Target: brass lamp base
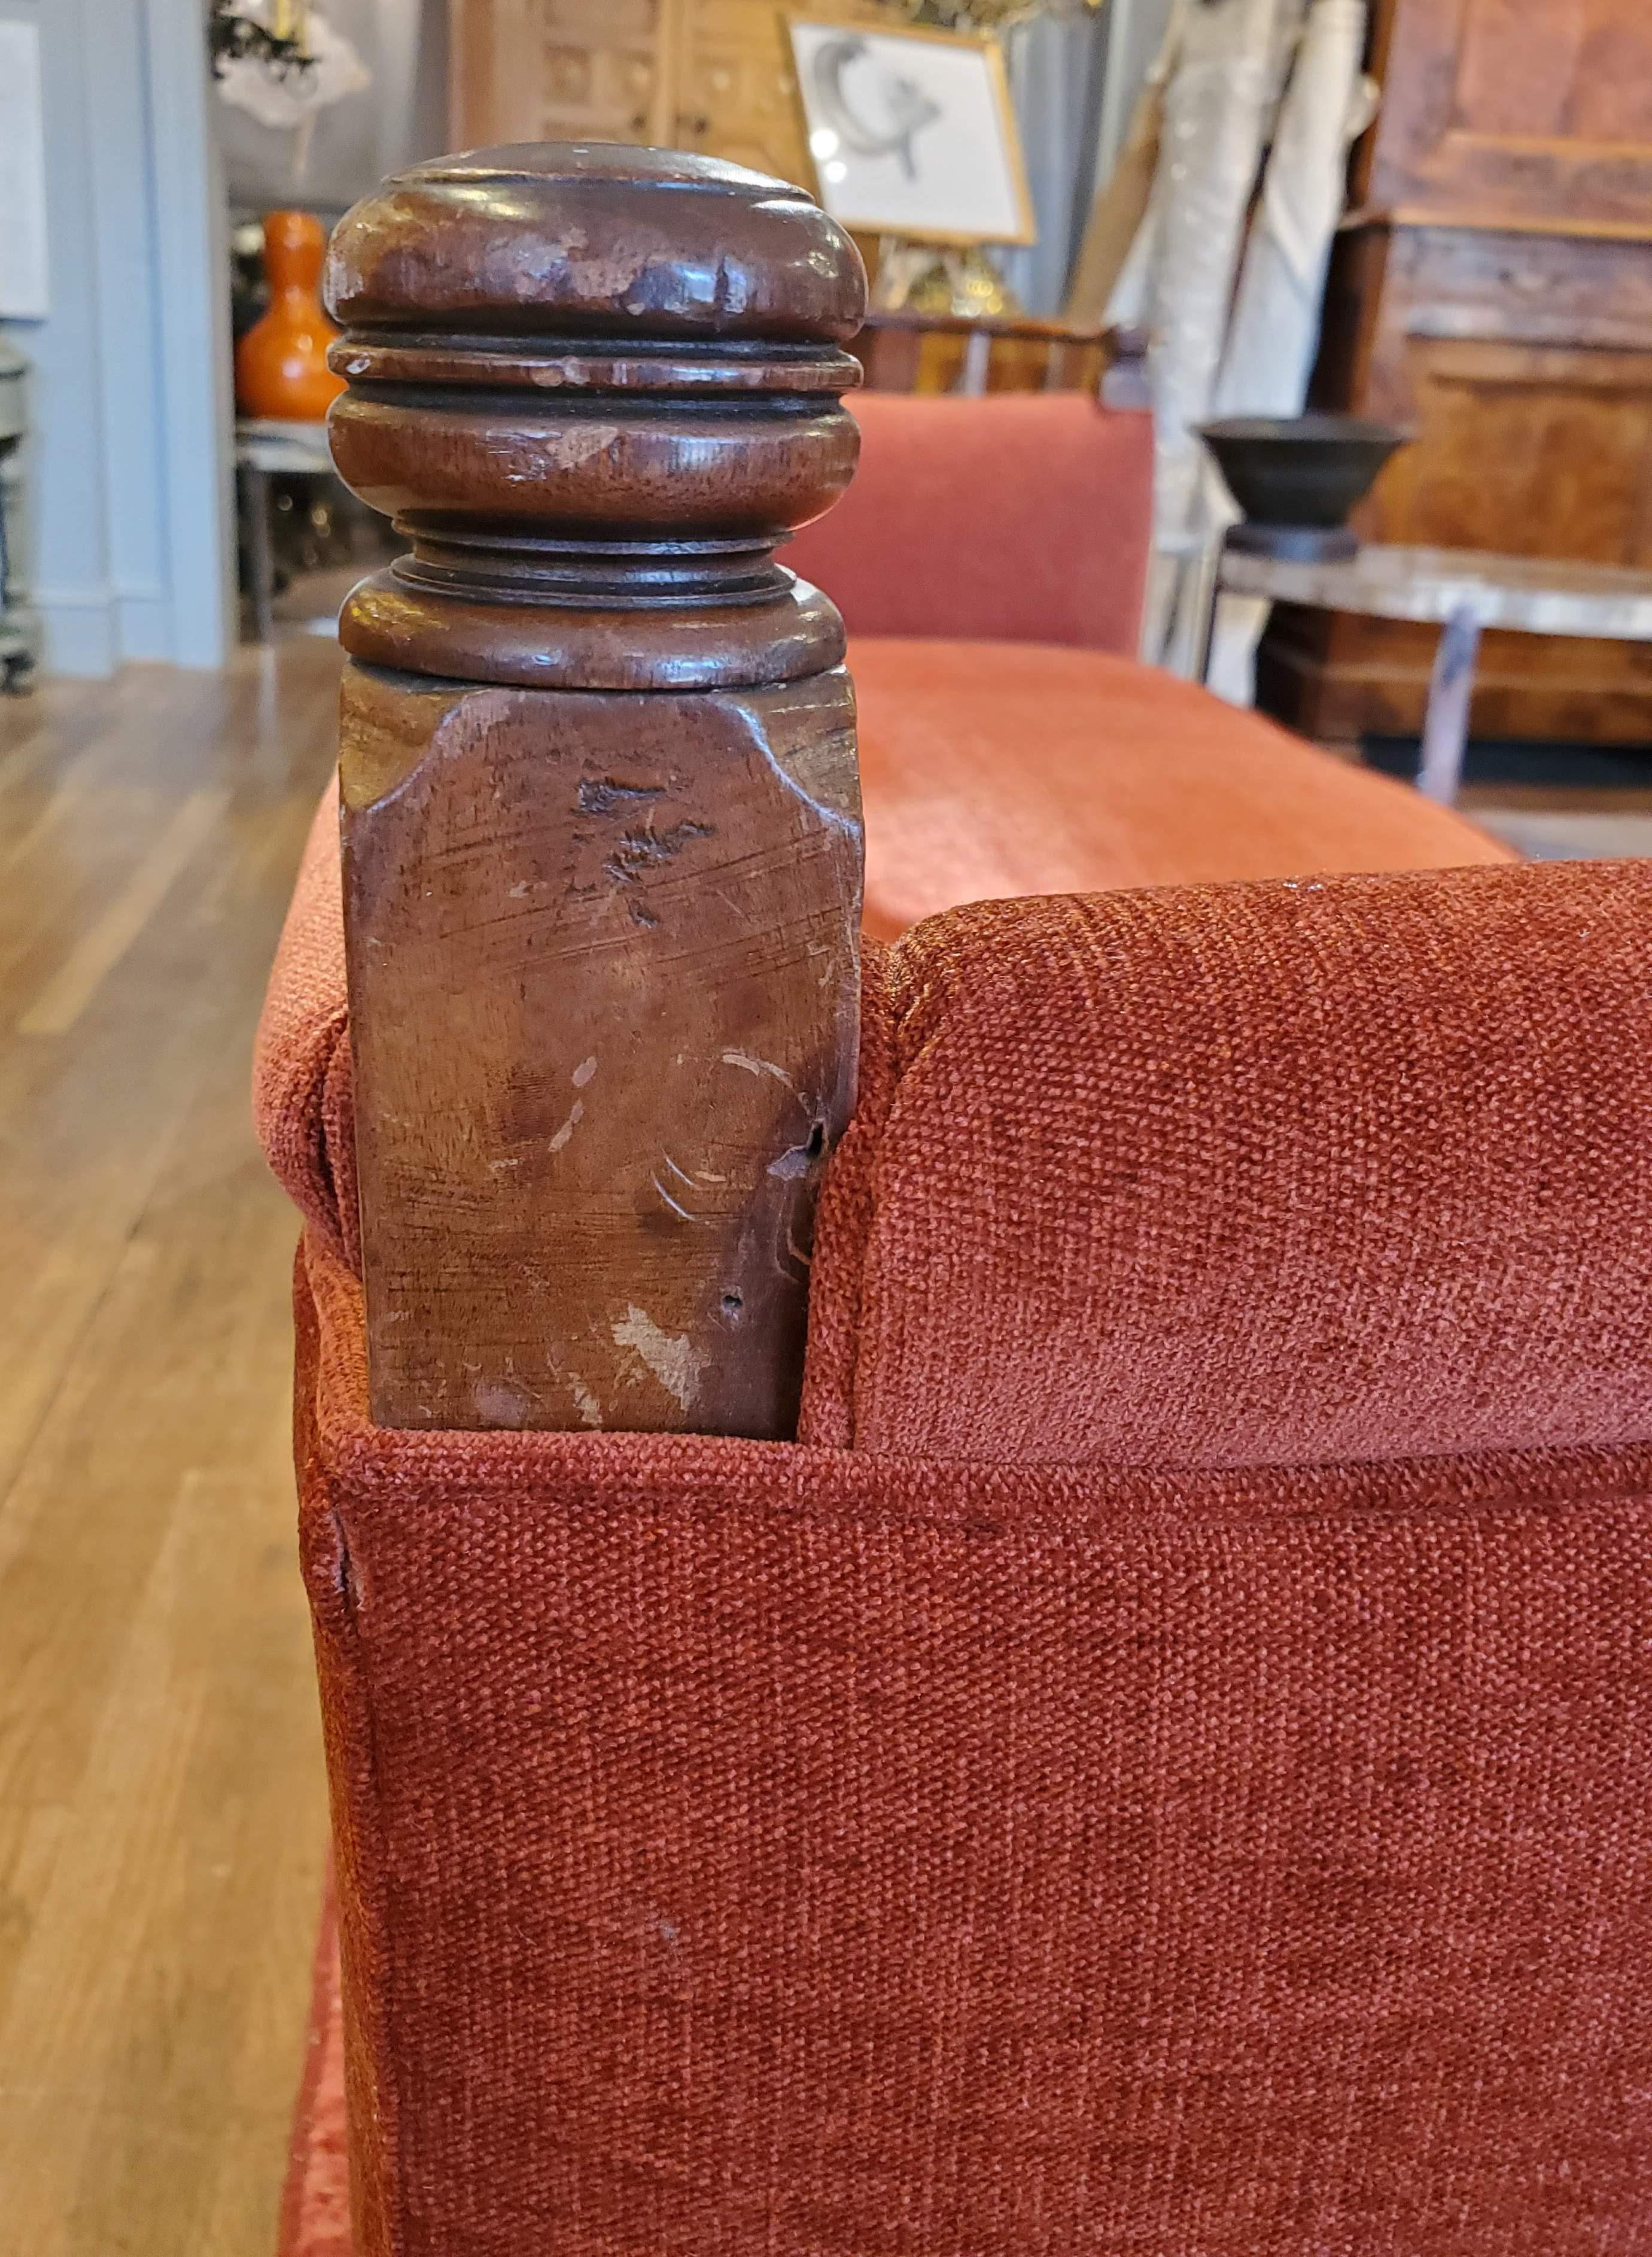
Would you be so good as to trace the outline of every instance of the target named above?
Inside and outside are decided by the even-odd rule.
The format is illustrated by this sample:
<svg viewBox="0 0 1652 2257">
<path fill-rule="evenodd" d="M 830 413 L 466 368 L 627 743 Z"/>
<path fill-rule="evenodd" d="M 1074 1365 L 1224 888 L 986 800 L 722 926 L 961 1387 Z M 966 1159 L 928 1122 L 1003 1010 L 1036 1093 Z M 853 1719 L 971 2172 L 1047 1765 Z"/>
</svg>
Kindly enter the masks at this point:
<svg viewBox="0 0 1652 2257">
<path fill-rule="evenodd" d="M 882 238 L 872 301 L 875 309 L 980 317 L 1020 315 L 1024 310 L 981 245 L 943 246 L 888 237 Z"/>
</svg>

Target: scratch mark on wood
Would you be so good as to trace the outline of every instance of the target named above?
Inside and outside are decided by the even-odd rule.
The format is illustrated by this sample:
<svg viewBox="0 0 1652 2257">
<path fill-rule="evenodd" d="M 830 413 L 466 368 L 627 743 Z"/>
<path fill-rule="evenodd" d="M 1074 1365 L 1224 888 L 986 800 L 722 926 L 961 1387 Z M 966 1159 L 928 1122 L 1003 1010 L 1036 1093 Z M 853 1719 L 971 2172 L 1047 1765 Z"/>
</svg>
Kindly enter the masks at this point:
<svg viewBox="0 0 1652 2257">
<path fill-rule="evenodd" d="M 795 1085 L 791 1077 L 784 1069 L 773 1062 L 756 1058 L 743 1051 L 731 1050 L 722 1052 L 722 1062 L 739 1068 L 755 1076 L 767 1075 L 775 1079 L 795 1093 Z"/>
<path fill-rule="evenodd" d="M 657 1171 L 651 1178 L 653 1187 L 664 1203 L 685 1221 L 695 1222 L 703 1220 L 681 1206 L 660 1181 Z"/>
<path fill-rule="evenodd" d="M 690 840 L 715 836 L 715 826 L 685 818 L 661 833 L 647 829 L 626 831 L 603 867 L 618 883 L 635 884 L 645 869 L 656 867 L 676 856 Z"/>
<path fill-rule="evenodd" d="M 650 802 L 663 796 L 664 786 L 638 786 L 624 784 L 612 779 L 583 777 L 576 788 L 576 803 L 579 811 L 585 814 L 604 815 L 611 813 L 627 802 Z"/>
</svg>

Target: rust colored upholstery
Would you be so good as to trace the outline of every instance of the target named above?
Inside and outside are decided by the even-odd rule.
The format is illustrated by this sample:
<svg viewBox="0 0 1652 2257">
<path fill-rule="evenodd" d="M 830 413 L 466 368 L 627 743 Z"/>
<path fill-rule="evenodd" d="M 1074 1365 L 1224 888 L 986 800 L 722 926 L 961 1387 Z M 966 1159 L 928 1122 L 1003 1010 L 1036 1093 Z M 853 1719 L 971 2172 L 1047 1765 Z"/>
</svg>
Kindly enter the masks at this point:
<svg viewBox="0 0 1652 2257">
<path fill-rule="evenodd" d="M 277 952 L 256 1040 L 253 1079 L 254 1121 L 268 1164 L 311 1228 L 359 1271 L 360 1259 L 336 775 L 318 803 Z"/>
<path fill-rule="evenodd" d="M 348 2181 L 348 2125 L 344 2091 L 343 2023 L 335 1902 L 329 1881 L 313 1968 L 312 1999 L 303 2071 L 296 2105 L 279 2223 L 278 2257 L 354 2257 Z"/>
<path fill-rule="evenodd" d="M 1652 1171 L 1637 1164 L 1652 1115 L 1652 863 L 1620 862 L 1338 878 L 980 904 L 926 922 L 893 952 L 887 1004 L 867 1011 L 861 1102 L 827 1185 L 814 1281 L 805 1435 L 864 1451 L 983 1462 L 1271 1467 L 1652 1439 Z"/>
<path fill-rule="evenodd" d="M 863 433 L 856 483 L 830 514 L 794 538 L 781 561 L 831 595 L 853 635 L 1024 640 L 1133 654 L 1138 647 L 1151 527 L 1154 438 L 1148 414 L 1106 410 L 1084 393 L 1055 393 L 967 398 L 865 393 L 847 400 Z"/>
<path fill-rule="evenodd" d="M 867 847 L 866 930 L 890 940 L 925 916 L 976 899 L 1193 881 L 1509 862 L 1511 852 L 1466 821 L 1392 781 L 1338 761 L 1260 719 L 1131 660 L 1045 647 L 871 640 L 854 648 Z M 260 1129 L 272 1165 L 310 1223 L 350 1263 L 357 1260 L 351 1103 L 335 794 L 320 807 L 279 954 L 259 1037 L 257 1083 Z"/>
<path fill-rule="evenodd" d="M 834 1167 L 819 1228 L 804 1441 L 792 1447 L 663 1436 L 387 1433 L 366 1423 L 360 1288 L 314 1230 L 300 1263 L 300 1474 L 335 1818 L 358 2257 L 1533 2257 L 1652 2250 L 1652 874 L 1634 864 L 1516 867 L 1006 903 L 951 912 L 870 956 L 863 1106 Z"/>
<path fill-rule="evenodd" d="M 890 940 L 926 916 L 973 900 L 1213 881 L 1458 866 L 1514 860 L 1507 847 L 1403 784 L 1336 760 L 1267 721 L 1131 659 L 1044 647 L 872 640 L 853 647 L 867 846 L 866 930 Z"/>
</svg>

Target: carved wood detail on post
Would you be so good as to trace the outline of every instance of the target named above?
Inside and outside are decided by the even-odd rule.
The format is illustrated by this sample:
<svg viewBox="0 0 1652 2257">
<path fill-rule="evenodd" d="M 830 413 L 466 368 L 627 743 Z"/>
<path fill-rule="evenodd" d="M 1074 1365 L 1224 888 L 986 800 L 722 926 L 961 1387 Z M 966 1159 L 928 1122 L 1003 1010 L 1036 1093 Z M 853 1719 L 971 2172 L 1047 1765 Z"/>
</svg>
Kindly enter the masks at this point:
<svg viewBox="0 0 1652 2257">
<path fill-rule="evenodd" d="M 796 1419 L 814 1199 L 825 1159 L 853 1107 L 862 855 L 852 697 L 836 609 L 773 562 L 775 543 L 830 506 L 851 478 L 858 437 L 839 396 L 859 375 L 844 344 L 861 322 L 865 280 L 854 246 L 802 191 L 720 162 L 620 145 L 534 145 L 445 159 L 399 176 L 335 232 L 327 290 L 344 336 L 332 363 L 349 384 L 330 419 L 335 461 L 347 484 L 411 538 L 412 553 L 364 583 L 347 603 L 341 769 L 348 957 L 373 1418 L 385 1426 L 644 1429 L 786 1436 Z"/>
</svg>

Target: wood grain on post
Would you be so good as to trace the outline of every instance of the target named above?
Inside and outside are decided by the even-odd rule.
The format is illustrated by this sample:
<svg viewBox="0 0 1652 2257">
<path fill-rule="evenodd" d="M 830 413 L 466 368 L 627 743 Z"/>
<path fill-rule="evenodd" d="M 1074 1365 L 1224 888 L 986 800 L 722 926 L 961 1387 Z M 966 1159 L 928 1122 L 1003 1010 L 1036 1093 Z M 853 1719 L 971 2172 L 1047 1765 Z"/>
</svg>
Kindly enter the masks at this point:
<svg viewBox="0 0 1652 2257">
<path fill-rule="evenodd" d="M 774 544 L 831 505 L 852 476 L 858 435 L 839 399 L 859 372 L 842 347 L 861 320 L 865 281 L 854 246 L 801 191 L 711 160 L 617 145 L 534 145 L 442 159 L 399 177 L 340 223 L 329 257 L 328 301 L 346 333 L 333 358 L 349 386 L 330 419 L 340 475 L 410 537 L 413 553 L 360 585 L 347 605 L 341 766 L 346 917 L 372 1413 L 385 1426 L 679 1430 L 781 1437 L 793 1429 L 800 1386 L 813 1206 L 822 1166 L 853 1106 L 862 857 L 852 697 L 836 610 L 773 562 Z"/>
</svg>

